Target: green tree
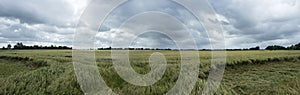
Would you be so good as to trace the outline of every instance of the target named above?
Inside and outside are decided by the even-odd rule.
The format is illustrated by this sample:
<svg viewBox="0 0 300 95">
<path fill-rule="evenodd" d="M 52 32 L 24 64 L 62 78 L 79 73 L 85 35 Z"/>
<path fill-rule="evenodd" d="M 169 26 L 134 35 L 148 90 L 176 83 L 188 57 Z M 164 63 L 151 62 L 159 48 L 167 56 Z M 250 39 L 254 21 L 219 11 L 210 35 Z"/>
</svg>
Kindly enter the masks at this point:
<svg viewBox="0 0 300 95">
<path fill-rule="evenodd" d="M 300 50 L 300 43 L 299 43 L 295 45 L 296 49 L 294 50 Z"/>
<path fill-rule="evenodd" d="M 8 44 L 7 47 L 7 49 L 11 49 L 12 45 L 11 47 L 11 44 Z"/>
<path fill-rule="evenodd" d="M 258 46 L 254 47 L 249 49 L 250 50 L 260 50 L 260 47 Z"/>
<path fill-rule="evenodd" d="M 266 50 L 285 50 L 288 49 L 282 46 L 276 45 L 272 45 L 274 46 L 270 46 L 266 47 Z"/>
<path fill-rule="evenodd" d="M 300 43 L 294 45 L 292 45 L 289 47 L 287 47 L 287 49 L 292 50 L 300 50 Z"/>
</svg>

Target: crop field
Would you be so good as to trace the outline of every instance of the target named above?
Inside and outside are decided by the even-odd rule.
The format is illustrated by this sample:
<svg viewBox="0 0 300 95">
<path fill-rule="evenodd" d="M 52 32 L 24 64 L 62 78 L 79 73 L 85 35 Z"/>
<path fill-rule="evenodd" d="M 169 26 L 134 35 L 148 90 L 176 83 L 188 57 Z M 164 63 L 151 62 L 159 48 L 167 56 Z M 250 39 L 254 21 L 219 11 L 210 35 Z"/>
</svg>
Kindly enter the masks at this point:
<svg viewBox="0 0 300 95">
<path fill-rule="evenodd" d="M 269 95 L 300 95 L 300 50 L 279 50 L 275 51 L 263 50 L 259 51 L 226 51 L 227 53 L 226 66 L 223 79 L 216 93 L 218 95 L 246 95 L 250 94 Z M 72 62 L 72 50 L 0 50 L 0 95 L 14 94 L 19 95 L 64 94 L 72 94 L 81 95 L 83 94 L 77 81 Z M 135 50 L 129 51 L 130 54 L 129 59 L 134 70 L 141 74 L 147 74 L 151 69 L 148 62 L 149 58 L 152 53 L 159 52 L 163 54 L 167 60 L 167 68 L 161 80 L 150 86 L 136 86 L 127 82 L 121 78 L 115 70 L 112 61 L 110 50 L 99 50 L 95 52 L 96 62 L 100 73 L 107 85 L 116 93 L 122 95 L 139 95 L 143 94 L 150 95 L 160 95 L 169 91 L 176 83 L 179 74 L 181 61 L 179 51 L 165 50 Z M 200 70 L 198 76 L 198 80 L 191 93 L 193 95 L 197 95 L 201 94 L 207 80 L 210 68 L 211 51 L 193 51 L 195 52 L 199 52 L 200 58 Z"/>
</svg>

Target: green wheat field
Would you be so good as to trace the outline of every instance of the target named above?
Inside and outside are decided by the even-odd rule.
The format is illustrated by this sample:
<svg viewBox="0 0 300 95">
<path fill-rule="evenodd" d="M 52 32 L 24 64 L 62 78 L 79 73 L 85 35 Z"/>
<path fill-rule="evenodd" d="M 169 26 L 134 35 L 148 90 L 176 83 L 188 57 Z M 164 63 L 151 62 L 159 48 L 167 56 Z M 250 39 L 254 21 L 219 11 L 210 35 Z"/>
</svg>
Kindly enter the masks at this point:
<svg viewBox="0 0 300 95">
<path fill-rule="evenodd" d="M 223 79 L 216 93 L 218 95 L 243 95 L 247 94 L 272 95 L 300 95 L 300 50 L 279 50 L 275 51 L 263 50 L 259 51 L 227 51 L 227 59 L 225 71 Z M 0 95 L 40 95 L 49 94 L 62 95 L 66 94 L 79 95 L 83 94 L 77 81 L 72 62 L 72 50 L 0 50 Z M 122 95 L 139 95 L 143 94 L 148 95 L 160 95 L 169 91 L 176 83 L 180 68 L 181 61 L 179 51 L 167 50 L 134 50 L 130 51 L 130 61 L 135 71 L 141 74 L 147 74 L 151 69 L 148 62 L 151 54 L 157 52 L 164 54 L 167 60 L 167 68 L 161 80 L 150 86 L 135 86 L 123 80 L 114 69 L 112 62 L 110 50 L 96 50 L 96 60 L 99 71 L 108 86 L 116 93 Z M 198 80 L 191 93 L 191 95 L 198 95 L 202 93 L 208 74 L 210 67 L 211 51 L 194 51 L 199 52 L 200 58 L 200 72 L 198 75 Z"/>
</svg>

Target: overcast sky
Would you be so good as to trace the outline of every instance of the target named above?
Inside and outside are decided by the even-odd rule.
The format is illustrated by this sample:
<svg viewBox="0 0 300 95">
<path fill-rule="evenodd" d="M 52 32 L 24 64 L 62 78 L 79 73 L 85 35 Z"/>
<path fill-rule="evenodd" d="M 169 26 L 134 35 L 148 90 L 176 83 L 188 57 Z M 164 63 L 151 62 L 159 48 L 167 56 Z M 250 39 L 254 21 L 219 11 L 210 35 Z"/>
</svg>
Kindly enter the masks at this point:
<svg viewBox="0 0 300 95">
<path fill-rule="evenodd" d="M 218 19 L 223 24 L 226 46 L 228 48 L 247 48 L 255 46 L 260 46 L 263 48 L 269 45 L 280 45 L 287 46 L 293 44 L 299 43 L 300 33 L 300 2 L 296 0 L 208 0 L 217 13 Z M 72 46 L 73 37 L 78 21 L 88 2 L 84 0 L 0 0 L 0 46 L 5 46 L 9 43 L 14 44 L 17 42 L 22 42 L 26 45 L 52 45 L 63 45 Z M 99 29 L 99 33 L 95 34 L 96 39 L 95 44 L 96 47 L 106 47 L 111 46 L 112 39 L 118 39 L 130 37 L 130 32 L 121 35 L 118 29 L 123 23 L 133 16 L 140 13 L 150 11 L 159 11 L 173 16 L 186 26 L 193 35 L 192 38 L 184 36 L 182 33 L 177 33 L 176 39 L 182 40 L 188 45 L 191 40 L 195 40 L 198 48 L 209 48 L 210 44 L 207 36 L 202 26 L 188 10 L 179 5 L 166 0 L 131 0 L 112 11 Z M 132 41 L 132 47 L 147 47 L 172 48 L 176 47 L 176 43 L 169 37 L 157 31 L 148 31 L 148 33 L 141 34 L 139 37 Z M 160 22 L 159 25 L 165 26 L 167 30 L 165 31 L 173 31 L 177 30 L 162 19 L 155 22 Z M 134 23 L 128 23 L 128 27 L 143 27 L 143 25 L 138 25 Z M 130 29 L 126 28 L 123 32 L 130 31 Z M 146 32 L 144 31 L 135 31 L 138 32 Z"/>
</svg>

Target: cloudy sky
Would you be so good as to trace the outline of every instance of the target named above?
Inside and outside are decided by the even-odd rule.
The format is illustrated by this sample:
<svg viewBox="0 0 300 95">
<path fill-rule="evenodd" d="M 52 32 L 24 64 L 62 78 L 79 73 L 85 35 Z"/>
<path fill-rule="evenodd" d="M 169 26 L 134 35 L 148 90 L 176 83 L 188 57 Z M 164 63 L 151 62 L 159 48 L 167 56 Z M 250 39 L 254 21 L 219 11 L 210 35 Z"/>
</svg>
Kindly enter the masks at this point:
<svg viewBox="0 0 300 95">
<path fill-rule="evenodd" d="M 179 40 L 188 45 L 192 43 L 189 42 L 195 41 L 198 48 L 210 48 L 210 42 L 203 27 L 193 15 L 186 9 L 178 4 L 175 3 L 168 0 L 131 0 L 113 10 L 107 17 L 95 36 L 95 47 L 107 47 L 112 45 L 113 39 L 119 39 L 116 41 L 124 41 L 124 39 L 130 38 L 132 34 L 139 34 L 133 41 L 132 39 L 130 47 L 174 48 Z M 222 23 L 224 31 L 226 46 L 228 48 L 247 48 L 255 46 L 260 46 L 263 48 L 269 45 L 280 45 L 287 46 L 293 44 L 299 43 L 300 33 L 300 2 L 296 0 L 209 0 L 209 2 L 217 13 L 218 20 Z M 9 43 L 14 44 L 18 42 L 22 42 L 26 45 L 52 45 L 63 45 L 72 46 L 73 40 L 73 36 L 81 15 L 88 4 L 89 0 L 0 0 L 0 47 L 5 46 Z M 162 30 L 169 32 L 173 32 L 180 29 L 171 24 L 168 18 L 164 19 L 154 19 L 155 16 L 143 16 L 147 19 L 130 20 L 135 16 L 138 18 L 137 14 L 144 13 L 151 11 L 162 12 L 175 18 L 186 27 L 193 37 L 183 36 L 187 33 L 177 32 L 171 37 L 159 31 L 149 31 L 150 28 L 140 22 L 147 22 L 152 21 L 158 23 L 158 26 L 153 25 L 150 27 L 166 27 Z M 139 31 L 132 32 L 134 29 Z M 127 23 L 126 26 L 122 24 Z M 123 25 L 124 28 L 120 29 Z M 141 31 L 149 29 L 147 31 Z"/>
</svg>

